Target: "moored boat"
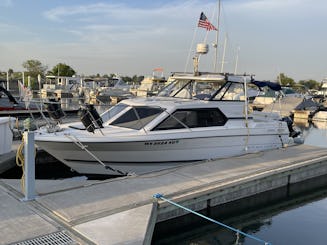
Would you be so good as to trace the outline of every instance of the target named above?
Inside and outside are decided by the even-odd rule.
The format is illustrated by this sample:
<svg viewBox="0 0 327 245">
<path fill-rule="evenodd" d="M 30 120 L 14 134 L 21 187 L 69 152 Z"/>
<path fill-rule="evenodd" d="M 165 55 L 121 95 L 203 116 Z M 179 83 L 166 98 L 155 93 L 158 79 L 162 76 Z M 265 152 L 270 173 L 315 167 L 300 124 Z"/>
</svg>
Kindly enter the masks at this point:
<svg viewBox="0 0 327 245">
<path fill-rule="evenodd" d="M 284 147 L 292 142 L 289 125 L 275 114 L 261 112 L 249 113 L 246 93 L 248 84 L 253 84 L 253 79 L 248 76 L 238 76 L 213 73 L 175 73 L 171 78 L 172 82 L 155 97 L 127 99 L 114 106 L 99 116 L 93 110 L 85 112 L 82 122 L 59 125 L 54 128 L 44 127 L 36 132 L 35 141 L 37 145 L 79 173 L 92 174 L 122 175 L 130 173 L 139 174 L 182 165 L 192 162 L 228 157 Z"/>
</svg>

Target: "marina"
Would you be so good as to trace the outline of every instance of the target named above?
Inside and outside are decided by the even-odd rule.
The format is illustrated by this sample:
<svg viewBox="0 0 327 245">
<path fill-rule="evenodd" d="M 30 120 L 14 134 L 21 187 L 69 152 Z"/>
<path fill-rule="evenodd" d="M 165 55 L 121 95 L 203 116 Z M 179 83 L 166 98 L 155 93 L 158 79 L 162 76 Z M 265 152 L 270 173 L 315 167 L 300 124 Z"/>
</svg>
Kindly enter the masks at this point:
<svg viewBox="0 0 327 245">
<path fill-rule="evenodd" d="M 269 237 L 248 233 L 210 218 L 213 211 L 224 207 L 225 212 L 219 211 L 214 213 L 218 220 L 233 211 L 250 210 L 258 206 L 272 203 L 280 198 L 289 198 L 311 189 L 310 183 L 317 188 L 326 185 L 327 167 L 327 154 L 325 145 L 307 144 L 311 132 L 305 130 L 310 125 L 324 127 L 323 110 L 319 110 L 319 120 L 304 118 L 304 124 L 300 127 L 291 120 L 293 103 L 288 100 L 288 106 L 282 106 L 287 112 L 283 115 L 269 109 L 255 110 L 251 107 L 249 89 L 268 87 L 279 92 L 281 86 L 276 83 L 258 81 L 248 75 L 235 75 L 219 73 L 200 72 L 195 58 L 194 73 L 173 73 L 169 78 L 170 83 L 153 97 L 120 98 L 117 104 L 89 104 L 79 98 L 76 104 L 72 98 L 45 98 L 44 104 L 38 108 L 38 118 L 30 111 L 18 111 L 8 117 L 1 116 L 5 138 L 12 138 L 15 129 L 23 136 L 23 141 L 5 142 L 1 143 L 12 148 L 0 154 L 0 194 L 3 206 L 0 212 L 0 245 L 61 244 L 170 244 L 176 237 L 174 230 L 183 229 L 191 224 L 202 223 L 198 219 L 190 218 L 190 212 L 236 232 L 236 237 L 223 235 L 222 242 L 255 240 L 264 244 L 272 244 Z M 21 178 L 17 178 L 17 174 L 7 173 L 16 164 L 20 167 Z M 197 55 L 207 53 L 207 46 L 200 45 Z M 59 174 L 53 172 L 51 160 Z M 16 120 L 16 116 L 23 121 L 23 126 Z"/>
<path fill-rule="evenodd" d="M 318 81 L 306 76 L 322 77 L 324 70 L 318 65 L 307 64 L 304 70 L 297 53 L 314 64 L 318 55 L 301 46 L 299 53 L 295 47 L 307 38 L 288 35 L 294 27 L 285 32 L 266 23 L 269 17 L 285 29 L 292 13 L 283 22 L 283 12 L 295 3 L 261 4 L 251 2 L 227 1 L 232 8 L 222 9 L 221 3 L 188 1 L 174 2 L 173 8 L 167 3 L 136 3 L 121 1 L 118 6 L 110 3 L 83 3 L 78 0 L 69 6 L 64 3 L 45 3 L 38 6 L 38 23 L 29 23 L 36 13 L 23 3 L 19 4 L 10 1 L 0 4 L 0 9 L 24 9 L 17 19 L 26 12 L 32 12 L 24 27 L 18 22 L 12 25 L 6 12 L 1 23 L 5 33 L 20 32 L 26 41 L 13 41 L 3 46 L 7 64 L 13 64 L 13 59 L 44 56 L 49 64 L 58 63 L 51 69 L 37 59 L 25 60 L 20 71 L 9 68 L 0 74 L 0 245 L 116 245 L 120 244 L 151 245 L 179 244 L 184 245 L 216 244 L 225 245 L 325 244 L 324 229 L 327 224 L 326 212 L 327 194 L 327 78 Z M 200 10 L 192 39 L 188 24 L 196 10 Z M 226 12 L 232 12 L 233 20 L 242 23 L 232 23 L 233 35 L 228 34 Z M 271 43 L 273 29 L 277 29 L 280 42 Z M 280 71 L 279 67 L 297 76 L 297 81 Z M 79 71 L 62 62 L 64 60 L 78 64 Z M 145 74 L 153 66 L 152 75 L 131 75 L 134 71 Z M 235 42 L 245 45 L 239 62 L 240 46 L 236 47 Z M 146 20 L 146 28 L 137 25 L 141 19 Z M 184 41 L 192 42 L 188 54 Z M 16 34 L 4 35 L 6 43 Z M 219 41 L 221 32 L 225 32 L 224 43 Z M 15 55 L 6 55 L 8 48 L 15 51 Z M 38 35 L 31 31 L 35 25 L 39 28 Z M 184 69 L 180 58 L 187 56 Z M 164 77 L 164 70 L 172 71 Z M 164 25 L 156 19 L 166 20 Z M 56 30 L 55 35 L 46 29 Z M 260 75 L 252 74 L 249 68 Z"/>
<path fill-rule="evenodd" d="M 1 179 L 1 194 L 4 208 L 1 209 L 1 227 L 7 227 L 1 230 L 2 244 L 9 244 L 17 242 L 32 240 L 36 238 L 59 232 L 66 234 L 73 241 L 83 244 L 150 244 L 153 230 L 157 222 L 161 222 L 185 215 L 185 212 L 166 203 L 154 199 L 153 195 L 159 192 L 182 205 L 192 209 L 198 211 L 251 196 L 278 188 L 294 185 L 303 181 L 325 175 L 327 171 L 327 155 L 325 149 L 303 145 L 276 150 L 207 162 L 135 176 L 122 177 L 100 181 L 88 180 L 82 177 L 57 180 L 35 180 L 36 198 L 25 202 L 21 187 L 21 181 L 16 179 Z M 26 217 L 25 222 L 21 221 L 21 217 Z"/>
<path fill-rule="evenodd" d="M 106 105 L 99 114 L 97 105 L 80 102 L 73 104 L 71 98 L 45 101 L 46 117 L 42 110 L 33 130 L 29 120 L 24 118 L 23 143 L 14 141 L 12 151 L 0 155 L 0 169 L 3 176 L 0 180 L 0 193 L 4 208 L 0 209 L 1 244 L 110 244 L 170 244 L 169 240 L 162 239 L 163 234 L 169 235 L 169 227 L 179 229 L 178 223 L 170 225 L 174 221 L 188 219 L 190 211 L 209 219 L 211 210 L 222 206 L 236 210 L 256 207 L 261 204 L 273 201 L 275 197 L 291 198 L 296 186 L 303 192 L 308 181 L 324 186 L 327 173 L 327 153 L 324 147 L 303 144 L 304 130 L 308 123 L 314 123 L 305 118 L 303 128 L 298 129 L 286 113 L 283 118 L 276 112 L 250 109 L 248 86 L 269 87 L 280 91 L 280 85 L 254 80 L 253 76 L 198 72 L 196 62 L 194 73 L 175 73 L 169 78 L 171 82 L 154 97 L 125 98 L 116 105 Z M 41 169 L 51 168 L 50 158 L 64 167 L 73 174 L 61 177 L 54 174 L 39 178 Z M 250 235 L 233 227 L 229 228 L 237 232 L 236 241 L 250 238 L 266 244 L 271 244 L 267 238 Z M 12 177 L 6 178 L 9 164 L 15 164 L 22 166 L 22 178 Z M 8 121 L 7 131 L 9 138 L 13 132 L 14 117 L 2 117 L 4 122 Z M 69 108 L 79 108 L 70 122 L 65 122 Z M 34 152 L 49 153 L 42 156 L 35 159 Z M 183 227 L 184 220 L 179 225 Z"/>
</svg>

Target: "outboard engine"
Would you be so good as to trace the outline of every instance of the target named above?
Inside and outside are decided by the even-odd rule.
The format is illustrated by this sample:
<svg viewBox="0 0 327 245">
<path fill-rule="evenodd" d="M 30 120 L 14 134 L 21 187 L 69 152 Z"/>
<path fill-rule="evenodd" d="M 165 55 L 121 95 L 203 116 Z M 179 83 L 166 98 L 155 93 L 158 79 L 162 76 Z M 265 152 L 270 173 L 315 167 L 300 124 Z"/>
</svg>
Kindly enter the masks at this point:
<svg viewBox="0 0 327 245">
<path fill-rule="evenodd" d="M 98 128 L 103 128 L 103 123 L 102 119 L 95 108 L 94 105 L 90 104 L 86 104 L 84 108 L 81 108 L 80 118 L 87 131 L 90 132 L 94 133 L 95 129 Z"/>
<path fill-rule="evenodd" d="M 293 127 L 293 122 L 291 118 L 289 117 L 284 117 L 280 120 L 283 121 L 285 121 L 287 124 L 289 131 L 289 136 L 293 138 L 294 138 L 300 135 L 302 133 L 299 131 L 295 131 Z"/>
<path fill-rule="evenodd" d="M 44 103 L 48 112 L 49 116 L 55 120 L 59 120 L 65 116 L 65 115 L 61 107 L 61 104 L 55 99 L 50 97 L 49 102 Z"/>
</svg>

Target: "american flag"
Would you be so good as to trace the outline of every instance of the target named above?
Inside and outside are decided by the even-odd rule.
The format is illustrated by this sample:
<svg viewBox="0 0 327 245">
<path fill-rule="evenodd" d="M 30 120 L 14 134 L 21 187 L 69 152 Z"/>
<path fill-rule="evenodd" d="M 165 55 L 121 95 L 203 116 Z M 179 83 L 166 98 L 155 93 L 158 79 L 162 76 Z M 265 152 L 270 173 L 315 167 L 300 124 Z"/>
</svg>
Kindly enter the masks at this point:
<svg viewBox="0 0 327 245">
<path fill-rule="evenodd" d="M 205 28 L 207 31 L 216 30 L 217 32 L 217 28 L 209 22 L 206 16 L 202 11 L 200 17 L 198 24 L 198 28 L 199 27 Z"/>
</svg>

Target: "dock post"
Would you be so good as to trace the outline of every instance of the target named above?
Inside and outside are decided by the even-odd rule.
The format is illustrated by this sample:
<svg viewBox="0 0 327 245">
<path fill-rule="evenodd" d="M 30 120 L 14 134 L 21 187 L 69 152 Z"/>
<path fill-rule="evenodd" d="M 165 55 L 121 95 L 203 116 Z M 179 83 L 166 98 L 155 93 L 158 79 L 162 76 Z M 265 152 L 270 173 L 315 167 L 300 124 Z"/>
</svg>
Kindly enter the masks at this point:
<svg viewBox="0 0 327 245">
<path fill-rule="evenodd" d="M 24 133 L 24 157 L 25 161 L 24 170 L 25 174 L 24 178 L 25 188 L 25 197 L 22 201 L 27 201 L 34 200 L 36 196 L 35 193 L 35 159 L 34 138 L 34 132 L 27 131 L 25 132 Z"/>
</svg>

